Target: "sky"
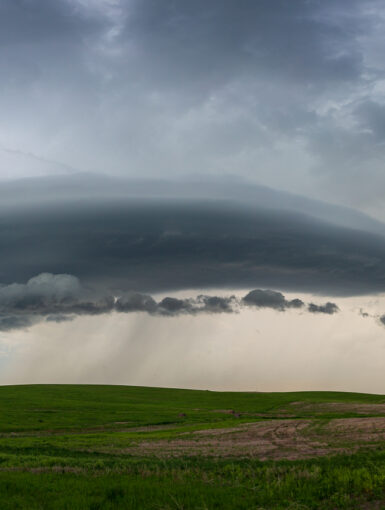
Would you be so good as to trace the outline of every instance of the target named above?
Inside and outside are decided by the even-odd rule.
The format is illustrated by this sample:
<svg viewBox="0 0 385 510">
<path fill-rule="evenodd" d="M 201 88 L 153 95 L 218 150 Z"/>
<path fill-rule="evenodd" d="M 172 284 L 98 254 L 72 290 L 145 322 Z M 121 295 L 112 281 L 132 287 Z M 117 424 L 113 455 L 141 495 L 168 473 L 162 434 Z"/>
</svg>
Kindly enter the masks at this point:
<svg viewBox="0 0 385 510">
<path fill-rule="evenodd" d="M 260 391 L 328 389 L 385 393 L 385 271 L 385 142 L 385 7 L 382 1 L 334 0 L 237 0 L 1 0 L 0 15 L 0 384 L 48 382 L 126 384 Z"/>
</svg>

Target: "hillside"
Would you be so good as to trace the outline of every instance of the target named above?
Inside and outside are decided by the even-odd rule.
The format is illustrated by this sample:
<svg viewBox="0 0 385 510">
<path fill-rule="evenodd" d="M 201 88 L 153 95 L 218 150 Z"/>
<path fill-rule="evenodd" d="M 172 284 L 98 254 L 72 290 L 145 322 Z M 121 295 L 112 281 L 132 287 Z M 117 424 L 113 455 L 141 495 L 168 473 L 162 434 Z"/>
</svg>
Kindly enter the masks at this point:
<svg viewBox="0 0 385 510">
<path fill-rule="evenodd" d="M 262 393 L 239 393 L 119 386 L 59 385 L 30 385 L 0 387 L 0 508 L 57 509 L 124 509 L 281 508 L 383 508 L 385 504 L 385 396 L 364 394 L 329 392 Z"/>
</svg>

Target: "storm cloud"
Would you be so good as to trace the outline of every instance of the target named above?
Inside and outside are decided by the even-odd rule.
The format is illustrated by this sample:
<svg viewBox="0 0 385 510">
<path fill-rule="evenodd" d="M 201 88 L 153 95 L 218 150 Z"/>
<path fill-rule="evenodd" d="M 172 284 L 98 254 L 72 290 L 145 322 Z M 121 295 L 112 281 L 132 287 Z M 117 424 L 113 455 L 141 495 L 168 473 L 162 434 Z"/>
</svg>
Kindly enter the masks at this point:
<svg viewBox="0 0 385 510">
<path fill-rule="evenodd" d="M 180 289 L 237 288 L 269 288 L 298 292 L 310 292 L 328 295 L 350 295 L 384 291 L 385 225 L 352 211 L 308 200 L 297 200 L 289 195 L 258 187 L 222 183 L 222 187 L 217 187 L 215 181 L 203 182 L 189 190 L 181 183 L 172 185 L 167 181 L 154 182 L 95 179 L 93 174 L 71 178 L 23 180 L 0 187 L 0 248 L 2 255 L 0 279 L 4 284 L 28 280 L 39 273 L 74 274 L 86 285 L 96 288 L 145 293 L 168 292 Z M 123 306 L 143 306 L 133 301 Z M 109 302 L 91 306 L 110 307 Z M 209 195 L 199 198 L 204 188 Z M 60 183 L 63 191 L 56 193 Z"/>
<path fill-rule="evenodd" d="M 309 312 L 314 313 L 322 313 L 331 315 L 338 312 L 339 310 L 338 306 L 334 303 L 330 302 L 328 302 L 322 305 L 317 305 L 313 303 L 309 303 L 308 308 Z"/>
<path fill-rule="evenodd" d="M 383 54 L 384 6 L 380 0 L 350 1 L 348 13 L 343 0 L 289 2 L 282 0 L 203 1 L 105 0 L 37 0 L 33 2 L 18 0 L 2 0 L 0 7 L 0 64 L 4 77 L 1 99 L 0 148 L 1 176 L 7 178 L 71 172 L 75 169 L 129 177 L 185 178 L 191 174 L 214 175 L 234 174 L 264 184 L 350 205 L 385 217 L 382 193 L 384 178 L 381 163 L 383 159 Z"/>
<path fill-rule="evenodd" d="M 161 300 L 157 306 L 156 313 L 160 315 L 170 316 L 184 314 L 195 315 L 199 313 L 208 313 L 212 314 L 221 313 L 231 313 L 237 310 L 240 305 L 240 301 L 234 296 L 227 297 L 200 295 L 195 299 L 180 299 L 172 297 L 166 297 Z"/>
<path fill-rule="evenodd" d="M 107 382 L 204 384 L 203 371 L 215 380 L 224 357 L 226 389 L 232 389 L 249 361 L 250 373 L 246 388 L 255 390 L 254 378 L 281 379 L 266 389 L 301 389 L 350 388 L 337 382 L 343 376 L 347 345 L 353 345 L 352 353 L 364 336 L 357 366 L 363 366 L 363 352 L 373 349 L 366 363 L 371 373 L 383 346 L 385 275 L 385 172 L 385 75 L 384 56 L 385 6 L 380 0 L 350 1 L 348 10 L 345 0 L 193 0 L 1 0 L 0 5 L 0 67 L 2 79 L 0 101 L 0 299 L 1 363 L 7 366 L 8 347 L 15 355 L 18 344 L 38 380 L 42 364 L 55 377 L 84 382 L 110 370 Z M 383 365 L 377 365 L 378 382 L 368 389 L 381 387 Z M 233 339 L 245 347 L 237 362 Z M 350 369 L 353 390 L 357 390 L 355 364 Z M 183 373 L 181 378 L 168 378 L 177 365 Z M 189 381 L 189 369 L 196 354 L 196 371 Z M 26 382 L 22 363 L 19 376 L 10 380 Z M 324 366 L 319 381 L 314 375 L 320 362 Z M 168 360 L 162 374 L 156 358 Z M 292 386 L 279 383 L 290 372 Z M 307 341 L 317 323 L 315 342 Z M 31 338 L 38 350 L 25 348 Z M 368 347 L 367 328 L 375 345 Z M 140 380 L 140 372 L 152 375 Z M 100 359 L 95 366 L 88 359 Z M 121 379 L 114 378 L 120 367 Z"/>
<path fill-rule="evenodd" d="M 18 324 L 19 318 L 22 325 L 22 317 L 32 317 L 46 316 L 52 320 L 60 321 L 64 315 L 97 315 L 113 311 L 116 302 L 112 295 L 99 293 L 81 286 L 79 280 L 74 276 L 66 274 L 58 274 L 42 273 L 30 279 L 25 284 L 15 283 L 0 286 L 0 308 L 5 330 L 12 325 L 13 319 Z"/>
<path fill-rule="evenodd" d="M 257 289 L 249 292 L 243 299 L 243 302 L 250 306 L 254 306 L 260 308 L 272 308 L 283 311 L 288 308 L 300 308 L 304 306 L 304 302 L 299 299 L 294 299 L 289 301 L 285 299 L 284 295 L 282 293 L 270 290 L 261 290 Z"/>
<path fill-rule="evenodd" d="M 114 312 L 122 313 L 145 312 L 153 316 L 173 317 L 182 315 L 217 314 L 223 313 L 228 314 L 239 312 L 243 307 L 268 308 L 281 311 L 291 309 L 301 309 L 305 303 L 299 299 L 287 300 L 282 293 L 271 290 L 255 289 L 242 298 L 234 296 L 199 295 L 195 297 L 181 299 L 174 297 L 166 296 L 158 302 L 150 295 L 134 292 L 104 292 L 81 285 L 79 279 L 72 275 L 43 273 L 32 278 L 24 284 L 16 283 L 0 286 L 0 331 L 7 331 L 15 329 L 24 329 L 43 321 L 59 323 L 72 320 L 79 316 L 95 316 Z M 338 307 L 330 302 L 323 306 L 309 305 L 308 310 L 332 314 L 338 311 Z M 329 311 L 330 306 L 336 307 L 333 311 Z"/>
</svg>

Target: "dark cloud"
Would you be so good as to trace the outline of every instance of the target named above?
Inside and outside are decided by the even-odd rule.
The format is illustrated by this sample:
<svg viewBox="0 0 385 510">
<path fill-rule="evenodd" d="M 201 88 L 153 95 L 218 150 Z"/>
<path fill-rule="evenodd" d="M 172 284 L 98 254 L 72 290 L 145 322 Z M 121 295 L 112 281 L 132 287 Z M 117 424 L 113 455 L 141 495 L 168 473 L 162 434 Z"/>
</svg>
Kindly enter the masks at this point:
<svg viewBox="0 0 385 510">
<path fill-rule="evenodd" d="M 301 300 L 297 298 L 294 299 L 289 301 L 286 301 L 287 304 L 286 305 L 287 308 L 301 308 L 304 306 L 304 302 Z"/>
<path fill-rule="evenodd" d="M 13 329 L 29 327 L 43 320 L 50 322 L 60 322 L 72 320 L 77 316 L 106 314 L 115 311 L 120 313 L 141 312 L 146 312 L 153 315 L 172 316 L 183 314 L 214 313 L 224 312 L 228 313 L 233 311 L 231 304 L 235 301 L 235 297 L 225 298 L 213 296 L 200 296 L 196 299 L 179 299 L 167 296 L 158 303 L 149 295 L 133 292 L 123 292 L 119 291 L 117 297 L 108 291 L 102 292 L 86 287 L 81 286 L 79 280 L 72 275 L 43 273 L 30 279 L 26 284 L 14 284 L 0 286 L 0 330 L 6 331 Z"/>
<path fill-rule="evenodd" d="M 71 321 L 75 319 L 76 317 L 76 315 L 71 315 L 55 314 L 51 314 L 46 317 L 46 321 L 49 322 L 54 322 L 59 323 Z"/>
<path fill-rule="evenodd" d="M 262 290 L 258 289 L 249 292 L 243 299 L 244 303 L 251 306 L 255 306 L 259 308 L 271 308 L 283 311 L 288 308 L 300 308 L 304 306 L 304 303 L 299 299 L 295 299 L 290 301 L 286 300 L 282 293 L 270 290 Z"/>
<path fill-rule="evenodd" d="M 49 174 L 56 170 L 92 169 L 105 174 L 140 176 L 185 176 L 190 173 L 213 174 L 235 173 L 272 185 L 278 182 L 281 188 L 306 192 L 363 206 L 371 204 L 370 191 L 375 192 L 379 201 L 383 182 L 379 163 L 384 158 L 379 136 L 383 122 L 381 88 L 375 85 L 383 76 L 383 30 L 382 3 L 378 0 L 350 1 L 348 12 L 343 0 L 313 1 L 255 0 L 227 1 L 122 0 L 116 2 L 68 0 L 2 0 L 0 7 L 0 67 L 2 74 L 0 141 L 6 152 L 0 150 L 2 176 Z M 361 188 L 363 167 L 371 183 Z"/>
<path fill-rule="evenodd" d="M 156 313 L 162 315 L 173 315 L 186 314 L 195 315 L 201 313 L 207 313 L 211 314 L 222 313 L 231 313 L 237 311 L 239 304 L 239 302 L 235 296 L 225 297 L 203 295 L 199 295 L 196 299 L 180 299 L 169 297 L 164 298 L 158 305 Z"/>
<path fill-rule="evenodd" d="M 374 143 L 382 143 L 385 135 L 385 105 L 370 99 L 368 99 L 358 104 L 354 111 L 355 116 L 365 134 L 371 136 Z"/>
<path fill-rule="evenodd" d="M 101 18 L 85 16 L 83 10 L 75 8 L 75 3 L 59 0 L 55 2 L 48 0 L 40 0 L 32 2 L 28 0 L 3 0 L 0 5 L 0 41 L 4 44 L 32 45 L 42 43 L 58 43 L 58 41 L 76 42 L 81 43 L 86 37 L 102 28 Z"/>
<path fill-rule="evenodd" d="M 16 329 L 25 329 L 30 327 L 36 324 L 41 321 L 41 318 L 37 316 L 25 315 L 0 315 L 0 331 L 8 331 Z"/>
<path fill-rule="evenodd" d="M 371 0 L 366 4 L 353 0 L 347 13 L 344 1 L 231 0 L 206 2 L 137 0 L 115 2 L 3 0 L 0 6 L 0 68 L 4 77 L 0 99 L 0 150 L 2 174 L 14 176 L 20 162 L 22 175 L 31 172 L 22 165 L 33 162 L 35 172 L 56 170 L 91 169 L 106 174 L 137 177 L 126 183 L 86 175 L 0 185 L 0 247 L 2 258 L 0 281 L 10 284 L 43 272 L 75 274 L 94 288 L 152 293 L 189 288 L 243 288 L 264 287 L 329 294 L 357 294 L 385 290 L 385 255 L 384 226 L 357 212 L 223 178 L 223 174 L 234 173 L 288 189 L 317 194 L 320 188 L 328 199 L 347 192 L 351 203 L 364 207 L 372 192 L 382 202 L 384 105 L 376 81 L 383 77 L 381 2 Z M 114 308 L 154 311 L 153 301 L 131 296 L 114 304 L 110 298 L 77 302 L 75 313 L 100 313 Z M 24 297 L 30 310 L 38 309 L 47 297 L 30 294 Z M 227 304 L 207 302 L 200 306 L 219 310 Z M 171 313 L 171 303 L 164 303 L 165 313 Z M 157 175 L 158 181 L 144 179 Z"/>
<path fill-rule="evenodd" d="M 72 200 L 65 195 L 58 199 L 48 182 L 37 191 L 32 187 L 28 193 L 28 186 L 8 186 L 9 194 L 14 196 L 24 188 L 27 196 L 41 197 L 18 207 L 6 206 L 6 200 L 1 202 L 0 247 L 2 255 L 0 281 L 9 284 L 15 281 L 26 280 L 41 272 L 76 274 L 86 285 L 128 291 L 135 289 L 141 293 L 166 292 L 177 289 L 221 287 L 228 288 L 263 287 L 338 295 L 349 295 L 383 291 L 385 287 L 383 268 L 385 261 L 385 237 L 379 233 L 384 226 L 368 219 L 366 223 L 373 233 L 334 225 L 295 211 L 283 195 L 266 192 L 265 199 L 253 204 L 252 193 L 242 202 L 239 198 L 194 199 L 183 197 L 183 186 L 180 200 L 172 199 L 163 191 L 155 198 L 150 198 L 145 184 L 135 183 L 139 198 L 118 196 L 112 201 L 112 190 L 107 201 L 98 197 L 96 186 L 94 196 Z M 82 309 L 109 309 L 113 305 L 109 302 L 87 303 L 84 299 Z M 152 307 L 151 302 L 135 303 L 132 295 L 132 302 L 119 303 L 123 306 Z M 347 213 L 344 220 L 352 224 L 360 219 Z M 29 299 L 31 308 L 37 298 L 31 291 L 25 299 Z M 67 183 L 68 194 L 78 181 L 69 179 Z M 278 208 L 279 197 L 287 210 Z M 257 188 L 256 200 L 264 194 Z M 274 205 L 270 209 L 267 204 L 270 197 Z M 310 201 L 302 211 L 311 207 Z"/>
<path fill-rule="evenodd" d="M 312 217 L 338 226 L 364 230 L 378 234 L 385 235 L 385 225 L 369 216 L 354 209 L 307 198 L 296 194 L 287 193 L 231 176 L 217 178 L 189 176 L 189 180 L 143 179 L 127 179 L 103 176 L 97 174 L 77 172 L 70 175 L 57 175 L 49 177 L 22 179 L 0 183 L 0 210 L 5 211 L 14 210 L 18 211 L 32 209 L 47 207 L 65 208 L 80 204 L 91 205 L 101 200 L 104 204 L 109 201 L 132 202 L 137 204 L 141 201 L 149 205 L 154 201 L 205 201 L 225 201 L 233 206 L 258 210 L 265 209 L 269 210 L 286 211 Z"/>
<path fill-rule="evenodd" d="M 25 284 L 20 284 L 14 283 L 0 287 L 0 309 L 6 312 L 16 312 L 20 311 L 24 314 L 42 314 L 54 317 L 58 313 L 74 314 L 81 315 L 96 315 L 109 312 L 114 308 L 114 299 L 112 295 L 99 295 L 81 287 L 78 279 L 72 275 L 64 274 L 59 274 L 55 275 L 48 273 L 43 273 L 32 278 Z"/>
<path fill-rule="evenodd" d="M 0 28 L 3 42 L 9 44 L 42 44 L 68 41 L 85 51 L 90 42 L 101 41 L 113 27 L 117 31 L 110 35 L 110 43 L 121 50 L 121 63 L 127 64 L 122 71 L 135 71 L 137 77 L 146 76 L 146 87 L 150 78 L 160 85 L 172 87 L 193 86 L 198 82 L 208 90 L 213 83 L 217 86 L 232 80 L 234 73 L 255 76 L 257 68 L 278 75 L 285 75 L 298 82 L 307 82 L 350 79 L 359 77 L 362 64 L 358 45 L 354 38 L 366 29 L 365 18 L 360 19 L 356 1 L 352 2 L 349 31 L 343 23 L 334 22 L 343 19 L 343 2 L 323 3 L 300 0 L 296 2 L 262 0 L 258 2 L 246 0 L 236 4 L 230 0 L 207 2 L 200 0 L 194 2 L 166 0 L 161 4 L 155 0 L 137 0 L 117 2 L 115 6 L 111 3 L 81 2 L 74 0 L 40 0 L 33 2 L 22 0 L 3 0 L 0 7 Z M 137 62 L 139 67 L 133 70 L 128 64 Z M 63 55 L 67 49 L 58 47 L 57 51 Z"/>
<path fill-rule="evenodd" d="M 161 4 L 155 0 L 136 0 L 131 3 L 130 11 L 124 37 L 133 42 L 142 59 L 149 58 L 156 64 L 147 70 L 152 77 L 171 86 L 179 86 L 182 82 L 190 87 L 198 85 L 207 89 L 232 79 L 235 73 L 239 75 L 254 76 L 257 68 L 262 69 L 273 78 L 284 74 L 288 78 L 297 82 L 317 82 L 318 87 L 322 82 L 333 80 L 344 81 L 359 77 L 361 67 L 361 57 L 352 37 L 352 33 L 348 33 L 337 23 L 331 23 L 321 3 L 302 0 L 294 2 L 264 0 L 260 1 L 244 0 L 237 4 L 230 0 L 208 3 L 201 0 L 191 2 L 167 0 Z M 330 16 L 338 16 L 338 9 L 329 4 Z M 351 26 L 351 31 L 360 33 L 360 26 Z M 173 80 L 168 77 L 171 68 Z M 342 47 L 343 51 L 336 50 Z"/>
<path fill-rule="evenodd" d="M 202 303 L 202 311 L 210 313 L 230 313 L 234 311 L 237 304 L 237 300 L 235 296 L 225 297 L 212 296 L 200 295 L 197 299 L 198 303 Z"/>
<path fill-rule="evenodd" d="M 186 299 L 179 299 L 171 297 L 166 297 L 158 304 L 158 313 L 166 315 L 177 315 L 183 313 L 195 313 L 195 310 L 193 304 L 190 300 Z"/>
<path fill-rule="evenodd" d="M 129 292 L 118 298 L 115 303 L 114 308 L 116 311 L 125 313 L 129 312 L 140 311 L 145 311 L 151 313 L 156 313 L 157 305 L 155 301 L 151 296 L 134 292 Z"/>
<path fill-rule="evenodd" d="M 317 305 L 313 303 L 308 304 L 308 311 L 312 313 L 320 313 L 327 314 L 331 315 L 337 313 L 339 310 L 338 306 L 334 303 L 330 302 L 328 302 L 322 305 Z"/>
<path fill-rule="evenodd" d="M 0 289 L 0 331 L 6 331 L 30 327 L 42 321 L 59 323 L 73 320 L 78 316 L 90 316 L 117 312 L 122 313 L 145 312 L 151 315 L 170 317 L 182 315 L 188 315 L 230 313 L 238 312 L 243 306 L 250 306 L 270 308 L 281 311 L 291 308 L 302 308 L 305 304 L 299 299 L 287 300 L 282 293 L 270 290 L 263 290 L 257 289 L 250 292 L 242 299 L 232 296 L 199 295 L 195 298 L 185 298 L 165 297 L 157 303 L 150 295 L 133 292 L 125 292 L 119 291 L 111 292 L 98 290 L 82 286 L 77 277 L 66 274 L 56 274 L 44 273 L 32 278 L 24 284 L 15 283 L 8 285 L 3 285 Z M 309 311 L 316 311 L 326 313 L 333 313 L 339 310 L 332 302 L 322 306 L 309 305 Z M 334 311 L 329 311 L 330 306 L 336 307 Z"/>
</svg>

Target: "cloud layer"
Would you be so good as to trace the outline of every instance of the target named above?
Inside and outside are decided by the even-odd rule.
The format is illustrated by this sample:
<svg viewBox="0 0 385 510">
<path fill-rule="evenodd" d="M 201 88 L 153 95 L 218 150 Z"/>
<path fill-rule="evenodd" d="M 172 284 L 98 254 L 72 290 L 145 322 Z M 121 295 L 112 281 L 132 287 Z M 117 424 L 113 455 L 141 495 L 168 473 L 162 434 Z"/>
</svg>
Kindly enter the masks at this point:
<svg viewBox="0 0 385 510">
<path fill-rule="evenodd" d="M 238 312 L 242 307 L 267 308 L 284 311 L 290 308 L 300 309 L 304 307 L 305 303 L 299 299 L 286 300 L 282 293 L 271 290 L 262 290 L 258 289 L 251 291 L 243 298 L 206 295 L 199 295 L 195 298 L 187 298 L 165 297 L 158 302 L 149 295 L 135 292 L 121 292 L 115 295 L 109 292 L 102 293 L 88 287 L 83 287 L 75 276 L 64 274 L 57 274 L 43 273 L 30 279 L 24 284 L 14 283 L 0 287 L 0 331 L 4 331 L 29 327 L 42 321 L 55 322 L 61 322 L 73 319 L 78 316 L 92 316 L 115 312 L 121 313 L 144 312 L 153 315 L 168 317 L 183 315 L 230 313 Z M 310 303 L 308 311 L 330 314 L 337 312 L 338 308 L 333 302 L 317 306 Z"/>
<path fill-rule="evenodd" d="M 54 191 L 48 188 L 46 201 L 3 208 L 0 226 L 0 248 L 2 255 L 0 281 L 9 284 L 16 281 L 25 281 L 42 272 L 75 274 L 87 285 L 101 289 L 135 290 L 146 293 L 163 292 L 192 288 L 275 288 L 287 291 L 322 293 L 326 295 L 350 295 L 385 291 L 385 236 L 331 224 L 295 211 L 258 206 L 258 202 L 223 199 L 134 198 L 130 197 L 105 200 L 97 197 L 79 200 L 56 200 Z"/>
<path fill-rule="evenodd" d="M 282 0 L 205 1 L 103 0 L 37 0 L 33 2 L 2 0 L 0 7 L 0 67 L 4 77 L 1 96 L 0 157 L 2 177 L 48 174 L 76 169 L 131 176 L 185 176 L 192 173 L 219 175 L 226 173 L 238 174 L 262 183 L 346 203 L 382 214 L 384 178 L 381 162 L 384 156 L 384 66 L 383 62 L 385 13 L 381 0 L 351 1 L 347 12 L 344 0 L 286 2 Z"/>
</svg>

